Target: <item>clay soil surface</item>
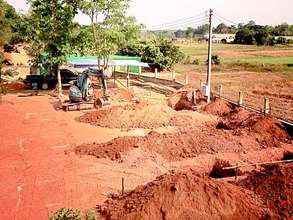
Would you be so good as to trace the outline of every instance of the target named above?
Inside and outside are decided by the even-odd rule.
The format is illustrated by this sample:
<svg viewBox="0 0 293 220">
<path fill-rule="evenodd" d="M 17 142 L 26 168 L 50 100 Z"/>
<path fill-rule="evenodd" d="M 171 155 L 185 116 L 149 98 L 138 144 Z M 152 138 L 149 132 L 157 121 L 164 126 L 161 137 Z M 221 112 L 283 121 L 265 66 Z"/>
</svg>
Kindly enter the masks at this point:
<svg viewBox="0 0 293 220">
<path fill-rule="evenodd" d="M 121 195 L 113 196 L 102 205 L 97 207 L 102 219 L 151 219 L 155 220 L 164 219 L 250 219 L 260 219 L 266 215 L 267 211 L 260 199 L 247 190 L 242 189 L 231 184 L 198 176 L 192 172 L 186 172 L 184 173 L 166 174 L 157 178 L 153 181 L 144 186 L 137 187 L 134 191 L 129 192 L 122 196 Z"/>
<path fill-rule="evenodd" d="M 255 196 L 254 193 L 240 187 L 200 176 L 209 173 L 217 158 L 224 159 L 233 165 L 239 162 L 244 164 L 256 162 L 262 162 L 281 159 L 283 152 L 292 149 L 292 144 L 276 120 L 255 117 L 231 107 L 227 114 L 213 115 L 204 111 L 176 111 L 168 106 L 166 97 L 134 87 L 133 93 L 137 96 L 139 103 L 133 102 L 132 94 L 117 90 L 114 96 L 114 105 L 106 110 L 79 112 L 69 112 L 57 111 L 58 100 L 45 94 L 38 96 L 19 97 L 15 94 L 9 94 L 2 97 L 3 102 L 0 106 L 0 187 L 0 219 L 48 219 L 49 215 L 60 207 L 71 207 L 83 210 L 104 204 L 108 197 L 121 192 L 121 178 L 125 179 L 125 192 L 134 191 L 123 196 L 115 196 L 99 209 L 104 217 L 111 216 L 115 219 L 125 214 L 125 218 L 130 219 L 144 218 L 155 219 L 173 218 L 191 219 L 195 216 L 202 216 L 207 219 L 217 216 L 226 219 L 240 219 L 239 215 L 256 220 L 267 213 L 267 208 L 261 197 Z M 95 114 L 94 123 L 81 123 L 75 119 Z M 251 122 L 247 124 L 239 123 L 245 115 Z M 192 210 L 188 203 L 197 208 Z M 187 209 L 182 208 L 182 204 L 186 204 Z M 171 170 L 176 172 L 166 175 Z M 127 120 L 132 123 L 124 125 Z M 175 207 L 172 212 L 170 204 Z M 217 127 L 221 123 L 226 126 Z M 258 132 L 260 126 L 263 132 Z M 188 173 L 191 168 L 194 172 Z M 242 212 L 249 209 L 253 211 Z M 202 173 L 199 177 L 196 173 Z"/>
<path fill-rule="evenodd" d="M 271 209 L 274 214 L 273 219 L 291 219 L 293 216 L 293 164 L 272 165 L 266 166 L 260 171 L 255 171 L 249 174 L 247 178 L 239 182 L 239 185 L 250 190 L 254 192 L 262 198 L 267 206 Z"/>
</svg>

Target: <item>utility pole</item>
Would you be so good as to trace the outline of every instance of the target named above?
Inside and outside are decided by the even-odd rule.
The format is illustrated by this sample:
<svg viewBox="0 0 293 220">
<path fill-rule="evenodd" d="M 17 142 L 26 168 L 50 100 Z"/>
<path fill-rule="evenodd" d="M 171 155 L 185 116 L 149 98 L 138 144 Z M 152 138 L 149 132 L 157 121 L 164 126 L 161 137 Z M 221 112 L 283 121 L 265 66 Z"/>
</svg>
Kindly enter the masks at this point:
<svg viewBox="0 0 293 220">
<path fill-rule="evenodd" d="M 207 77 L 207 84 L 206 82 L 208 93 L 207 99 L 207 103 L 210 103 L 211 95 L 211 70 L 212 62 L 211 64 L 212 52 L 212 21 L 213 11 L 214 10 L 210 9 L 209 14 L 209 32 L 208 49 L 208 60 Z"/>
</svg>

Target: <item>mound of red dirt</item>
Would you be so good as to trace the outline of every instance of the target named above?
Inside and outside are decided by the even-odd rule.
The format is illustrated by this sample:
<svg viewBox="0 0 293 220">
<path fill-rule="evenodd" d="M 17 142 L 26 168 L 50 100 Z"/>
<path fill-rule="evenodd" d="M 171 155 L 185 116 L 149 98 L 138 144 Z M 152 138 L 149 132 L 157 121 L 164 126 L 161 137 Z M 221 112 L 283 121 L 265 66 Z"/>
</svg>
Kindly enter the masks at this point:
<svg viewBox="0 0 293 220">
<path fill-rule="evenodd" d="M 77 119 L 78 121 L 91 124 L 97 126 L 113 128 L 121 128 L 125 129 L 138 128 L 154 128 L 161 127 L 169 125 L 170 120 L 174 113 L 174 111 L 165 105 L 152 105 L 140 103 L 138 104 L 132 104 L 121 106 L 114 106 L 110 108 L 100 109 L 96 111 L 87 113 Z"/>
<path fill-rule="evenodd" d="M 242 180 L 239 184 L 253 191 L 258 195 L 262 197 L 267 205 L 271 210 L 274 214 L 273 219 L 292 219 L 293 215 L 293 165 L 291 162 L 290 164 L 278 165 L 274 165 L 266 166 L 264 170 L 260 171 L 255 171 L 250 174 L 246 179 Z"/>
<path fill-rule="evenodd" d="M 216 154 L 214 153 L 225 152 L 236 153 L 254 150 L 260 150 L 267 147 L 260 144 L 255 137 L 239 136 L 235 135 L 230 132 L 226 132 L 222 130 L 217 129 L 213 126 L 208 125 L 201 127 L 192 127 L 184 129 L 177 133 L 173 134 L 161 134 L 154 132 L 152 132 L 144 137 L 121 137 L 103 144 L 86 144 L 77 147 L 76 153 L 81 154 L 86 154 L 98 157 L 99 158 L 103 157 L 119 161 L 122 156 L 127 154 L 128 151 L 138 147 L 152 154 L 159 154 L 164 158 L 171 161 L 181 160 L 183 159 L 195 157 L 203 153 Z"/>
<path fill-rule="evenodd" d="M 218 122 L 217 128 L 221 128 L 229 130 L 233 130 L 237 133 L 241 133 L 246 132 L 250 135 L 256 135 L 260 143 L 274 147 L 280 147 L 280 142 L 288 142 L 290 138 L 280 121 L 275 118 L 269 116 L 265 116 L 255 113 L 247 111 L 242 108 L 236 108 L 235 110 L 225 115 L 219 123 Z"/>
<path fill-rule="evenodd" d="M 123 195 L 114 195 L 102 205 L 96 207 L 101 219 L 117 219 L 121 220 L 126 219 L 130 220 L 139 219 L 144 220 L 185 219 L 260 219 L 267 214 L 265 209 L 260 200 L 253 195 L 253 193 L 231 184 L 197 176 L 196 174 L 190 171 L 185 173 L 166 174 L 158 177 L 153 181 L 144 186 L 139 186 L 134 190 Z"/>
<path fill-rule="evenodd" d="M 195 106 L 204 103 L 203 98 L 201 93 L 198 89 L 195 93 L 195 97 L 193 94 L 193 90 L 183 90 L 185 91 L 181 91 L 177 92 L 168 98 L 168 105 L 172 108 L 177 111 L 184 110 L 193 110 Z"/>
<path fill-rule="evenodd" d="M 217 97 L 217 99 L 209 104 L 202 108 L 202 110 L 208 113 L 219 116 L 223 116 L 230 113 L 235 107 L 230 103 L 221 99 L 218 99 Z"/>
<path fill-rule="evenodd" d="M 5 85 L 6 88 L 10 90 L 15 91 L 24 90 L 29 88 L 28 86 L 21 82 L 12 82 L 14 83 L 9 83 Z"/>
<path fill-rule="evenodd" d="M 109 93 L 111 100 L 117 100 L 132 101 L 135 97 L 133 90 L 129 89 L 124 89 L 117 88 L 113 89 L 109 89 Z M 102 97 L 103 93 L 100 89 L 96 89 L 95 92 L 96 97 Z"/>
</svg>

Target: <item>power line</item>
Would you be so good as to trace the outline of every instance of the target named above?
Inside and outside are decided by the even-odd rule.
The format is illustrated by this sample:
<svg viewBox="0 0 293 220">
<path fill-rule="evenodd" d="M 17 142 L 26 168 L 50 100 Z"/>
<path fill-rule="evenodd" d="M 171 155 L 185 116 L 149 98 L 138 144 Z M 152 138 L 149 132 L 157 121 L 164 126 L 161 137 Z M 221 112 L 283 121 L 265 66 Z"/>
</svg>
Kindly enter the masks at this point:
<svg viewBox="0 0 293 220">
<path fill-rule="evenodd" d="M 206 17 L 205 13 L 203 12 L 204 13 L 197 14 L 197 15 L 182 19 L 176 20 L 169 22 L 156 25 L 153 25 L 146 28 L 149 29 L 150 29 L 162 27 L 166 26 L 173 25 L 181 23 L 188 22 L 193 20 L 197 20 L 201 18 Z"/>
<path fill-rule="evenodd" d="M 232 24 L 236 25 L 240 24 L 238 23 L 226 18 L 215 12 L 214 13 L 214 18 L 215 16 L 218 20 L 231 23 Z"/>
<path fill-rule="evenodd" d="M 159 28 L 149 29 L 152 30 L 165 30 L 178 29 L 182 28 L 181 29 L 193 26 L 199 26 L 207 23 L 207 19 L 206 18 L 202 18 L 202 19 L 194 21 L 186 22 L 179 24 L 167 26 Z"/>
</svg>

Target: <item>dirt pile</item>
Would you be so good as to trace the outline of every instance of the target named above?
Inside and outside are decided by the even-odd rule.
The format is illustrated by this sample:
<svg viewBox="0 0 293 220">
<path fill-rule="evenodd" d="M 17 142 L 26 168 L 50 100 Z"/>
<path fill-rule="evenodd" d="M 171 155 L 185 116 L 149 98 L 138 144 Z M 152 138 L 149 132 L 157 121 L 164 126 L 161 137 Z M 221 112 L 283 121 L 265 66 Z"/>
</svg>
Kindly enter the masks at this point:
<svg viewBox="0 0 293 220">
<path fill-rule="evenodd" d="M 129 89 L 124 89 L 116 88 L 114 89 L 109 89 L 108 93 L 109 93 L 111 100 L 116 101 L 132 101 L 135 97 L 133 90 Z M 97 88 L 96 90 L 95 88 L 95 93 L 96 97 L 102 97 L 103 93 L 101 90 L 102 89 Z"/>
<path fill-rule="evenodd" d="M 132 104 L 121 106 L 115 106 L 108 108 L 102 109 L 92 112 L 87 113 L 76 119 L 80 122 L 88 123 L 92 125 L 104 127 L 115 128 L 129 129 L 134 128 L 143 128 L 148 129 L 161 127 L 169 125 L 170 119 L 174 115 L 174 111 L 165 105 L 153 105 L 147 104 L 140 103 L 136 104 Z"/>
<path fill-rule="evenodd" d="M 228 102 L 218 98 L 216 100 L 210 103 L 202 108 L 203 111 L 208 113 L 211 114 L 219 116 L 225 116 L 225 115 L 230 113 L 235 107 L 235 106 Z"/>
<path fill-rule="evenodd" d="M 4 85 L 6 89 L 10 90 L 11 91 L 16 91 L 29 89 L 29 87 L 23 83 L 21 82 L 12 82 L 14 83 L 9 83 Z"/>
<path fill-rule="evenodd" d="M 269 146 L 261 146 L 256 139 L 252 137 L 232 135 L 232 133 L 217 129 L 211 125 L 199 127 L 194 127 L 183 129 L 180 132 L 172 134 L 160 134 L 153 131 L 144 137 L 121 137 L 103 144 L 86 144 L 77 147 L 76 154 L 86 154 L 98 157 L 108 158 L 119 161 L 130 150 L 138 147 L 147 152 L 151 155 L 158 154 L 167 160 L 172 161 L 195 157 L 204 153 L 214 154 L 222 152 L 231 153 L 237 153 L 255 150 L 260 150 Z M 115 154 L 119 154 L 119 157 Z"/>
<path fill-rule="evenodd" d="M 196 105 L 199 105 L 203 103 L 204 101 L 203 97 L 200 91 L 199 90 L 195 91 L 195 94 L 193 94 L 193 91 L 195 90 L 185 90 L 177 92 L 168 98 L 168 106 L 169 106 L 175 110 L 177 111 L 184 110 L 194 110 Z"/>
<path fill-rule="evenodd" d="M 255 171 L 250 174 L 246 179 L 242 180 L 239 184 L 253 191 L 258 195 L 262 197 L 267 205 L 271 210 L 274 214 L 273 219 L 292 219 L 293 215 L 293 165 L 291 162 L 290 164 L 278 165 L 274 165 L 266 166 L 265 170 L 259 171 Z"/>
<path fill-rule="evenodd" d="M 167 174 L 157 177 L 157 179 L 144 186 L 139 186 L 134 190 L 124 195 L 114 195 L 102 205 L 97 206 L 97 210 L 102 219 L 148 219 L 156 220 L 173 219 L 260 219 L 266 214 L 266 210 L 259 199 L 255 197 L 252 193 L 248 191 L 231 184 L 197 176 L 196 174 L 190 171 L 186 173 Z"/>
<path fill-rule="evenodd" d="M 280 147 L 280 142 L 289 142 L 290 138 L 280 121 L 275 118 L 269 116 L 265 116 L 245 110 L 242 108 L 236 108 L 236 109 L 225 115 L 218 124 L 216 128 L 222 129 L 233 130 L 235 134 L 241 134 L 246 133 L 251 136 L 255 136 L 262 145 L 267 145 L 273 147 Z"/>
</svg>

